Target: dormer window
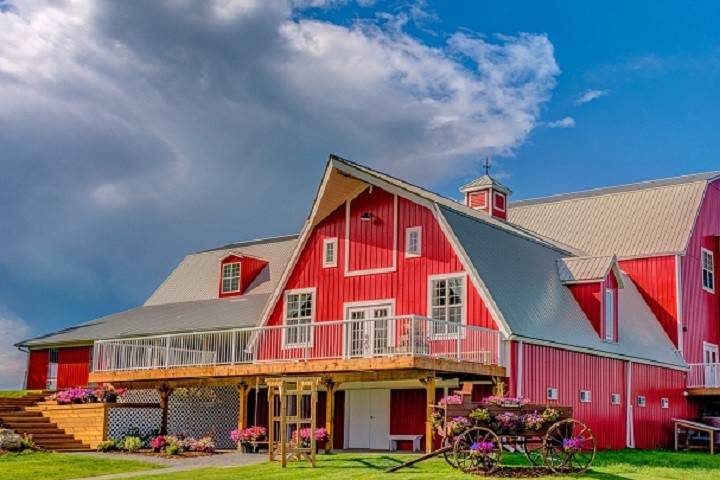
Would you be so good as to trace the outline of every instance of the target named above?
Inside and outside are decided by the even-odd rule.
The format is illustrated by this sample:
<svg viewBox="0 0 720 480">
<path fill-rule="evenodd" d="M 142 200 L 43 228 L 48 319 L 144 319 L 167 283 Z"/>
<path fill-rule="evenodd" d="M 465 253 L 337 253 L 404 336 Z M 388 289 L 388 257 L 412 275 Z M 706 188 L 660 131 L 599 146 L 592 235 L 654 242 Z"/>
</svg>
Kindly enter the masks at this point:
<svg viewBox="0 0 720 480">
<path fill-rule="evenodd" d="M 338 243 L 337 238 L 328 238 L 323 241 L 323 268 L 330 268 L 337 267 L 337 251 Z"/>
<path fill-rule="evenodd" d="M 701 250 L 702 272 L 702 285 L 703 289 L 711 293 L 715 293 L 714 278 L 714 253 L 708 249 L 702 248 Z"/>
<path fill-rule="evenodd" d="M 604 338 L 608 341 L 614 341 L 615 337 L 614 329 L 615 325 L 614 291 L 610 288 L 605 288 L 604 305 Z"/>
<path fill-rule="evenodd" d="M 222 287 L 221 294 L 240 292 L 240 262 L 234 263 L 224 264 L 222 270 Z"/>
</svg>

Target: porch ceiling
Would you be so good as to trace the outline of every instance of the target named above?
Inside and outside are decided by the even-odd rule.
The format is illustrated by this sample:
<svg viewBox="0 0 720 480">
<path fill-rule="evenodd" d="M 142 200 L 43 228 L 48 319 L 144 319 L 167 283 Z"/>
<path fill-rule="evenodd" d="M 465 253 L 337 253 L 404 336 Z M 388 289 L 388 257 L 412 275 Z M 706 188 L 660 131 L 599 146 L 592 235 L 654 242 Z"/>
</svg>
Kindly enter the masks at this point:
<svg viewBox="0 0 720 480">
<path fill-rule="evenodd" d="M 106 383 L 158 382 L 176 380 L 203 380 L 214 379 L 227 381 L 233 378 L 300 374 L 325 375 L 332 374 L 333 378 L 341 376 L 349 378 L 358 377 L 355 381 L 386 380 L 408 378 L 418 378 L 432 374 L 447 374 L 498 377 L 506 377 L 506 368 L 495 365 L 486 365 L 478 363 L 421 357 L 395 357 L 393 358 L 374 358 L 330 360 L 315 360 L 303 362 L 247 364 L 183 367 L 176 368 L 101 372 L 92 372 L 89 377 L 89 382 Z"/>
</svg>

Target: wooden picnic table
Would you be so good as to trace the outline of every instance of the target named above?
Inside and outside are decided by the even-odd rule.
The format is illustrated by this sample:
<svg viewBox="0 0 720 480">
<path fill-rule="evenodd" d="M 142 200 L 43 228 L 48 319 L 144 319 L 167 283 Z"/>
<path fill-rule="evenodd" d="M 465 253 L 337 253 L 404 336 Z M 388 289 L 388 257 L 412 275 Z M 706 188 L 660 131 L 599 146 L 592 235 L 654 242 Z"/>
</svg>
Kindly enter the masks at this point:
<svg viewBox="0 0 720 480">
<path fill-rule="evenodd" d="M 674 438 L 675 450 L 677 451 L 679 447 L 679 436 L 681 433 L 685 433 L 685 448 L 690 449 L 691 432 L 707 433 L 710 454 L 714 454 L 715 448 L 715 444 L 718 443 L 716 439 L 716 434 L 720 432 L 720 428 L 694 421 L 679 419 L 673 419 L 674 425 Z"/>
</svg>

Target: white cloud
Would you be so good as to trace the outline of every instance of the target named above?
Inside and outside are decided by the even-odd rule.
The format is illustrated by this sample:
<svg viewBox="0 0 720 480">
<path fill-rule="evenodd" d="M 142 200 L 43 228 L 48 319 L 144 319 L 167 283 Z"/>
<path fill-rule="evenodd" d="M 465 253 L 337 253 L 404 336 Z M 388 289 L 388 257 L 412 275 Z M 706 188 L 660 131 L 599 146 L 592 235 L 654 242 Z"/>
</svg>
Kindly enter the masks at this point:
<svg viewBox="0 0 720 480">
<path fill-rule="evenodd" d="M 464 31 L 428 45 L 402 28 L 412 15 L 376 16 L 341 25 L 322 19 L 316 10 L 310 19 L 302 7 L 333 8 L 334 0 L 267 1 L 263 0 L 185 0 L 178 2 L 95 2 L 88 0 L 45 1 L 33 0 L 0 11 L 0 125 L 0 218 L 13 227 L 4 232 L 0 267 L 19 294 L 52 285 L 75 296 L 110 295 L 123 301 L 142 299 L 161 279 L 173 262 L 191 249 L 268 234 L 291 232 L 299 227 L 309 203 L 328 153 L 336 153 L 426 185 L 474 172 L 477 157 L 511 154 L 539 124 L 540 108 L 551 95 L 559 70 L 550 40 L 544 35 L 488 36 Z"/>
<path fill-rule="evenodd" d="M 572 117 L 567 116 L 559 120 L 544 123 L 547 128 L 571 128 L 575 126 L 576 122 Z"/>
<path fill-rule="evenodd" d="M 574 105 L 579 106 L 585 104 L 602 97 L 609 95 L 609 91 L 605 90 L 596 90 L 592 89 L 588 90 L 582 94 L 575 100 Z"/>
<path fill-rule="evenodd" d="M 27 338 L 29 331 L 27 324 L 20 319 L 6 312 L 0 311 L 0 390 L 9 389 L 17 389 L 22 388 L 27 364 L 27 359 L 26 354 L 18 350 L 14 345 L 16 343 Z"/>
</svg>

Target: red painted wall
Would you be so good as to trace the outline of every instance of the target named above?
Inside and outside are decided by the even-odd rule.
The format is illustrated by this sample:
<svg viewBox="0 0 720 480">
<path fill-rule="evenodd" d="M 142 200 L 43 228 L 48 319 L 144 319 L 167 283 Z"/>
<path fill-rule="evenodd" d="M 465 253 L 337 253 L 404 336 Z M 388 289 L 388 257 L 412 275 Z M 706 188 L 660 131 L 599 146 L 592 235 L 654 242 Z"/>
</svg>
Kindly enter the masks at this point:
<svg viewBox="0 0 720 480">
<path fill-rule="evenodd" d="M 663 328 L 673 342 L 677 345 L 678 337 L 677 304 L 676 299 L 675 256 L 665 256 L 623 260 L 619 262 L 621 270 L 629 276 L 637 287 L 643 298 L 657 318 Z"/>
<path fill-rule="evenodd" d="M 632 369 L 632 394 L 635 444 L 636 448 L 648 449 L 661 448 L 670 448 L 673 444 L 673 433 L 672 418 L 695 418 L 698 414 L 694 405 L 689 403 L 683 393 L 685 389 L 685 376 L 684 372 L 662 369 L 647 365 L 634 363 Z M 639 407 L 637 403 L 637 395 L 644 395 L 646 399 L 646 407 Z M 661 409 L 661 397 L 669 398 L 669 409 Z"/>
<path fill-rule="evenodd" d="M 392 195 L 380 189 L 374 188 L 372 190 L 368 189 L 350 202 L 350 221 L 349 270 L 354 271 L 392 267 L 393 262 L 393 248 L 394 242 L 393 227 L 395 220 L 394 203 Z M 362 216 L 367 213 L 373 217 L 368 221 L 361 220 Z"/>
<path fill-rule="evenodd" d="M 625 362 L 617 360 L 534 345 L 524 344 L 522 357 L 523 367 L 522 392 L 523 396 L 533 402 L 573 406 L 575 418 L 588 424 L 598 439 L 598 447 L 605 449 L 617 449 L 625 447 L 626 411 L 625 386 Z M 558 389 L 559 401 L 550 401 L 546 400 L 546 390 L 551 387 Z M 590 390 L 592 398 L 591 403 L 583 403 L 579 401 L 580 390 Z M 610 398 L 611 393 L 619 393 L 621 397 L 621 405 L 611 405 Z"/>
<path fill-rule="evenodd" d="M 485 211 L 489 213 L 488 191 L 470 192 L 466 194 L 466 204 L 471 207 L 479 209 Z"/>
<path fill-rule="evenodd" d="M 57 383 L 58 389 L 82 386 L 86 386 L 88 382 L 88 377 L 90 369 L 90 362 L 91 356 L 90 351 L 90 347 L 73 347 L 71 348 L 60 348 L 58 351 L 58 374 Z"/>
<path fill-rule="evenodd" d="M 400 435 L 407 434 L 425 434 L 426 402 L 426 391 L 423 389 L 413 389 L 409 390 L 391 390 L 390 429 L 390 434 Z M 412 450 L 412 442 L 399 442 L 398 448 L 401 450 Z M 422 440 L 424 445 L 425 439 Z"/>
<path fill-rule="evenodd" d="M 336 268 L 322 268 L 323 239 L 338 237 L 338 258 L 343 260 L 345 251 L 345 205 L 340 207 L 316 226 L 308 240 L 288 281 L 286 290 L 316 287 L 316 322 L 344 319 L 345 315 L 343 303 L 350 302 L 396 299 L 395 315 L 427 315 L 428 291 L 428 275 L 463 272 L 463 267 L 430 211 L 426 208 L 401 198 L 398 201 L 398 251 L 396 271 L 378 274 L 344 277 L 343 262 L 339 261 Z M 467 302 L 466 308 L 468 323 L 495 329 L 496 325 L 470 280 L 466 278 Z M 422 256 L 415 258 L 404 259 L 404 229 L 413 226 L 422 226 Z M 283 321 L 284 298 L 280 297 L 269 320 L 269 325 L 281 325 Z M 392 203 L 392 197 L 376 187 L 371 194 L 385 202 L 385 206 Z M 392 229 L 392 224 L 385 222 L 374 226 L 378 229 Z M 379 232 L 377 237 L 388 238 L 385 233 Z M 315 345 L 321 344 L 321 339 L 316 338 Z M 377 265 L 373 260 L 369 265 Z"/>
<path fill-rule="evenodd" d="M 498 192 L 492 192 L 492 198 L 493 196 L 492 205 L 492 215 L 495 217 L 500 218 L 504 220 L 507 218 L 507 203 L 505 194 Z"/>
<path fill-rule="evenodd" d="M 720 235 L 720 181 L 715 181 L 709 185 L 707 190 L 696 221 L 695 228 L 689 242 L 687 252 L 681 259 L 683 310 L 683 323 L 688 328 L 684 335 L 685 358 L 690 363 L 703 363 L 703 341 L 720 345 L 720 311 L 718 307 L 720 287 L 716 286 L 716 293 L 710 293 L 702 289 L 701 272 L 701 246 L 715 252 L 715 268 L 716 284 L 718 280 L 720 253 L 716 236 Z"/>
<path fill-rule="evenodd" d="M 569 285 L 570 290 L 578 303 L 587 316 L 597 333 L 601 335 L 601 328 L 602 323 L 601 318 L 602 313 L 601 302 L 601 281 L 594 283 L 586 283 L 573 285 Z"/>
<path fill-rule="evenodd" d="M 49 362 L 49 352 L 46 348 L 45 350 L 34 350 L 29 352 L 28 359 L 27 388 L 33 390 L 43 390 L 46 388 L 48 364 Z"/>
</svg>

